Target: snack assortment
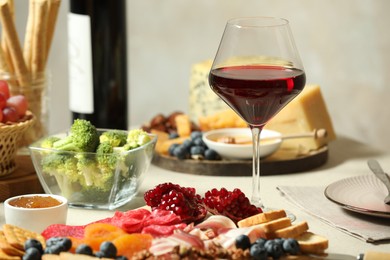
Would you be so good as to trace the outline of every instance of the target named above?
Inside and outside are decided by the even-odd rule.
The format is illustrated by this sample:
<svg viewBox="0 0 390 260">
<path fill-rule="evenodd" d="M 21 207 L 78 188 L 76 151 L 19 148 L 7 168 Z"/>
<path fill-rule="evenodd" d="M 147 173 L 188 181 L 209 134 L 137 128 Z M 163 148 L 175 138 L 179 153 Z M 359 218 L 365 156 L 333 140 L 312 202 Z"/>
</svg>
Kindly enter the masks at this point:
<svg viewBox="0 0 390 260">
<path fill-rule="evenodd" d="M 163 183 L 148 191 L 144 195 L 146 204 L 150 206 L 122 212 L 118 211 L 110 217 L 79 226 L 72 226 L 61 224 L 50 225 L 40 234 L 10 225 L 4 225 L 0 238 L 0 251 L 3 255 L 3 259 L 20 259 L 24 255 L 24 259 L 92 259 L 96 258 L 117 259 L 213 259 L 217 258 L 230 259 L 277 259 L 281 256 L 298 256 L 306 254 L 323 254 L 329 245 L 326 238 L 309 231 L 309 224 L 305 221 L 291 223 L 284 210 L 276 210 L 264 212 L 248 204 L 251 210 L 233 209 L 244 206 L 236 205 L 235 201 L 247 200 L 244 194 L 236 190 L 232 191 L 211 189 L 203 198 L 197 194 L 195 189 L 190 187 L 184 187 L 171 183 Z M 176 209 L 163 207 L 171 200 L 176 200 L 174 196 L 187 200 L 177 204 Z M 248 215 L 237 217 L 240 211 L 247 211 Z M 189 213 L 197 208 L 196 214 Z M 221 201 L 221 205 L 217 206 L 217 201 Z"/>
</svg>

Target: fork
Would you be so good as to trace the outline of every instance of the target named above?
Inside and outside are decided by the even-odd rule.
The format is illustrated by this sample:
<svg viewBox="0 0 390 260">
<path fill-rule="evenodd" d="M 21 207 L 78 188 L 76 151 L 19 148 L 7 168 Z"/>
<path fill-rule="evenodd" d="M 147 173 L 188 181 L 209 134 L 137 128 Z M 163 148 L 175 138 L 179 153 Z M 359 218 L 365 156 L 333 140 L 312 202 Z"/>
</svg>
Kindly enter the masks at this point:
<svg viewBox="0 0 390 260">
<path fill-rule="evenodd" d="M 371 159 L 367 161 L 367 163 L 372 172 L 376 175 L 376 177 L 382 181 L 386 187 L 388 191 L 388 195 L 385 197 L 384 201 L 385 203 L 390 205 L 390 178 L 383 170 L 378 161 Z"/>
</svg>

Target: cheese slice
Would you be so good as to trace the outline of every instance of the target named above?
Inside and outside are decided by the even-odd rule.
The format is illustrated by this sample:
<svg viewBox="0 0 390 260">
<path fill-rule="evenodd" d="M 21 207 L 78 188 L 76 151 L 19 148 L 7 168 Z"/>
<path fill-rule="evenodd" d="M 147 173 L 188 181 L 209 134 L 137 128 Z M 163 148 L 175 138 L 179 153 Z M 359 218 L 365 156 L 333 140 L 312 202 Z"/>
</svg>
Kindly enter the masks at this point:
<svg viewBox="0 0 390 260">
<path fill-rule="evenodd" d="M 288 139 L 283 141 L 282 148 L 291 149 L 297 149 L 305 151 L 315 150 L 336 139 L 336 135 L 334 130 L 333 125 L 320 89 L 320 85 L 307 85 L 302 92 L 266 124 L 265 128 L 277 131 L 286 134 L 307 133 L 320 128 L 326 129 L 328 137 L 319 139 L 311 138 Z"/>
<path fill-rule="evenodd" d="M 225 102 L 216 95 L 212 90 L 209 84 L 208 79 L 209 74 L 212 64 L 212 60 L 206 60 L 199 63 L 194 64 L 191 69 L 190 82 L 189 105 L 189 114 L 190 118 L 193 122 L 197 122 L 199 118 L 205 116 L 213 114 L 222 110 L 230 109 Z"/>
</svg>

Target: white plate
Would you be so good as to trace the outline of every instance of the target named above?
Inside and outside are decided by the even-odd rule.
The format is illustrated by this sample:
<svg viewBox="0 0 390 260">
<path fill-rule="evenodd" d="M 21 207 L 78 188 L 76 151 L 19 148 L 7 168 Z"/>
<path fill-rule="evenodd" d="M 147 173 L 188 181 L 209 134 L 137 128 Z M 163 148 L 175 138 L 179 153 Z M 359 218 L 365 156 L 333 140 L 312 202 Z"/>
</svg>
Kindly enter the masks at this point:
<svg viewBox="0 0 390 260">
<path fill-rule="evenodd" d="M 387 194 L 387 189 L 381 181 L 373 175 L 363 175 L 361 176 L 352 177 L 340 180 L 329 185 L 325 190 L 325 196 L 330 200 L 340 205 L 344 208 L 352 211 L 368 215 L 390 218 L 390 205 L 384 204 L 384 199 Z"/>
<path fill-rule="evenodd" d="M 208 131 L 203 134 L 203 140 L 208 147 L 216 151 L 222 158 L 227 159 L 251 159 L 253 156 L 253 150 L 252 143 L 246 144 L 230 144 L 218 142 L 216 140 L 217 138 L 227 136 L 246 136 L 250 141 L 252 138 L 252 134 L 250 128 L 225 128 Z M 276 151 L 280 146 L 282 141 L 280 133 L 275 131 L 263 129 L 261 132 L 260 138 L 273 137 L 278 138 L 260 143 L 260 157 L 264 158 L 270 155 Z"/>
</svg>

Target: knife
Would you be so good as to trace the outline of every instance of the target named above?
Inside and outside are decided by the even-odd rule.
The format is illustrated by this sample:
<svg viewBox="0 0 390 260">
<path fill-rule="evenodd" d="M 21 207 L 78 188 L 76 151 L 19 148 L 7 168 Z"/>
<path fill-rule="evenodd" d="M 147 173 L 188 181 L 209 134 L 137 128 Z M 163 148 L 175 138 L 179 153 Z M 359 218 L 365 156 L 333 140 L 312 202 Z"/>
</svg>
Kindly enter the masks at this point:
<svg viewBox="0 0 390 260">
<path fill-rule="evenodd" d="M 385 173 L 380 165 L 377 160 L 369 159 L 367 163 L 372 172 L 376 175 L 376 177 L 382 181 L 388 190 L 389 194 L 385 197 L 384 201 L 386 204 L 390 204 L 390 177 Z"/>
</svg>

